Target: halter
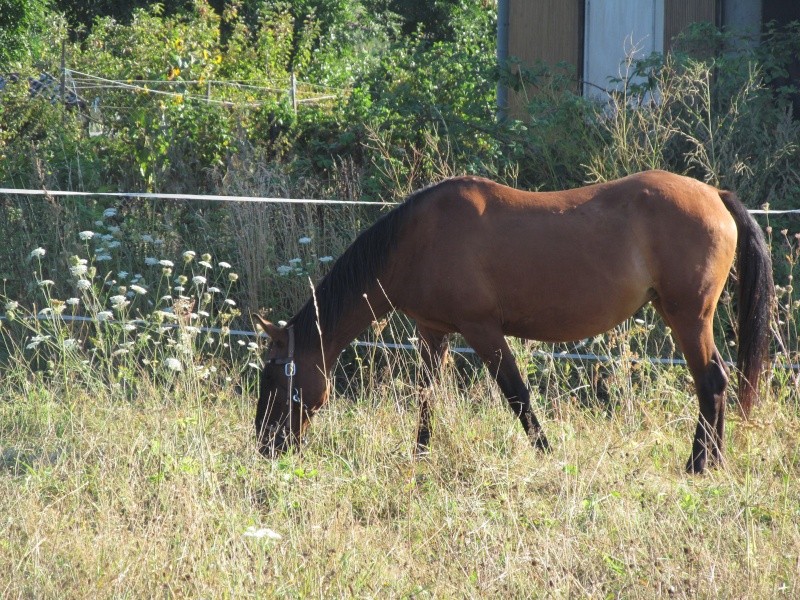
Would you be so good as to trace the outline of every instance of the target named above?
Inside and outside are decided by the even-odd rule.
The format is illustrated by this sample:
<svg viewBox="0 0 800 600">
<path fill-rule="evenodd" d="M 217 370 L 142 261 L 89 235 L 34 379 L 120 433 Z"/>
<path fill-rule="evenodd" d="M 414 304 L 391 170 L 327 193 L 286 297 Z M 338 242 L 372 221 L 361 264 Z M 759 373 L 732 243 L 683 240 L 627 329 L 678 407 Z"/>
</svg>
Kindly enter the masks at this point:
<svg viewBox="0 0 800 600">
<path fill-rule="evenodd" d="M 288 333 L 288 353 L 286 357 L 277 357 L 267 360 L 265 364 L 284 365 L 284 373 L 288 381 L 288 389 L 291 397 L 291 401 L 297 404 L 301 404 L 299 393 L 293 386 L 293 379 L 297 372 L 296 364 L 294 360 L 295 340 L 293 325 L 289 325 L 286 329 Z"/>
</svg>

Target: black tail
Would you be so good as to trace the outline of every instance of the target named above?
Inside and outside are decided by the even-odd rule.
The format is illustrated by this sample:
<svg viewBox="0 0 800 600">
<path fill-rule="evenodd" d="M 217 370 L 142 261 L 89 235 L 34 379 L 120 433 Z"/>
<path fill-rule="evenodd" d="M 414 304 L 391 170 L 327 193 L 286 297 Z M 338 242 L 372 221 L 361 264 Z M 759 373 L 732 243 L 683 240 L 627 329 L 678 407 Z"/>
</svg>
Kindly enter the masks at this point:
<svg viewBox="0 0 800 600">
<path fill-rule="evenodd" d="M 747 419 L 753 405 L 757 401 L 760 378 L 769 353 L 770 327 L 775 295 L 770 252 L 761 229 L 733 192 L 719 191 L 722 201 L 735 220 L 738 231 L 737 258 L 738 284 L 738 325 L 739 349 L 737 359 L 737 368 L 739 375 L 739 401 L 742 413 Z"/>
</svg>

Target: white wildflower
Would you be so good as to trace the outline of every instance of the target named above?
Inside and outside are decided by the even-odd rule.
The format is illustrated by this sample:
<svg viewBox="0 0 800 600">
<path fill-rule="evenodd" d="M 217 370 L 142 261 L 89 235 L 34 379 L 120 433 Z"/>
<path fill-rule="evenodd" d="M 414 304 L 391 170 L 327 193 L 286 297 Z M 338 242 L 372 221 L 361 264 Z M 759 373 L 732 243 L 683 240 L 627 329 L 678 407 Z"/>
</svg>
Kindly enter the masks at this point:
<svg viewBox="0 0 800 600">
<path fill-rule="evenodd" d="M 267 528 L 258 528 L 254 526 L 250 526 L 243 534 L 244 537 L 252 537 L 258 539 L 266 538 L 273 540 L 278 540 L 282 539 L 282 535 L 275 531 L 271 529 Z"/>
<path fill-rule="evenodd" d="M 152 266 L 159 265 L 160 261 L 157 259 L 153 257 L 146 257 L 144 262 L 146 266 Z"/>
<path fill-rule="evenodd" d="M 223 301 L 227 304 L 231 306 L 236 306 L 236 302 L 233 300 L 229 298 L 227 298 Z"/>
<path fill-rule="evenodd" d="M 320 258 L 319 257 L 319 261 L 324 264 L 331 262 L 334 260 L 332 256 L 325 256 Z"/>
<path fill-rule="evenodd" d="M 209 287 L 207 291 L 211 293 L 221 293 L 221 289 L 215 286 L 211 286 L 213 287 Z"/>
<path fill-rule="evenodd" d="M 101 236 L 101 240 L 104 242 L 111 242 L 113 239 L 114 241 L 114 236 L 110 234 L 104 234 L 102 235 Z"/>
<path fill-rule="evenodd" d="M 119 279 L 125 279 L 128 277 L 129 273 L 126 271 L 119 271 L 117 275 Z"/>
<path fill-rule="evenodd" d="M 168 369 L 174 371 L 179 372 L 183 370 L 183 365 L 179 359 L 173 357 L 165 358 L 164 364 Z"/>
<path fill-rule="evenodd" d="M 311 243 L 312 239 L 309 237 L 303 237 L 299 238 L 298 242 L 303 245 L 307 245 Z"/>
<path fill-rule="evenodd" d="M 104 210 L 103 215 L 104 218 L 109 218 L 113 217 L 117 215 L 117 209 L 112 207 L 111 207 Z"/>
<path fill-rule="evenodd" d="M 292 272 L 293 269 L 291 267 L 284 265 L 282 265 L 277 268 L 278 275 L 286 275 Z"/>
<path fill-rule="evenodd" d="M 48 335 L 37 335 L 30 338 L 30 342 L 26 345 L 26 349 L 30 350 L 38 347 L 41 342 L 45 341 L 51 337 Z"/>
<path fill-rule="evenodd" d="M 38 282 L 39 287 L 46 287 L 54 285 L 56 283 L 52 280 L 46 279 Z"/>
<path fill-rule="evenodd" d="M 40 247 L 39 247 L 35 249 L 30 253 L 30 259 L 36 258 L 40 258 L 46 255 L 46 250 Z"/>
<path fill-rule="evenodd" d="M 18 302 L 13 300 L 9 300 L 5 305 L 5 310 L 8 311 L 12 311 L 16 310 L 19 306 Z"/>
<path fill-rule="evenodd" d="M 121 305 L 127 303 L 127 301 L 124 295 L 116 295 L 110 297 L 109 300 L 112 305 L 112 306 L 116 306 Z"/>
<path fill-rule="evenodd" d="M 219 267 L 227 269 L 231 268 L 231 266 L 228 262 L 222 261 L 221 260 L 218 264 Z"/>
<path fill-rule="evenodd" d="M 111 260 L 112 258 L 110 254 L 105 253 L 101 254 L 100 254 L 95 257 L 95 261 L 100 262 L 106 262 Z"/>
<path fill-rule="evenodd" d="M 78 233 L 80 240 L 86 241 L 90 240 L 95 236 L 95 232 L 90 230 L 85 230 Z"/>
<path fill-rule="evenodd" d="M 293 258 L 288 261 L 290 265 L 295 266 L 296 266 L 302 263 L 302 259 L 298 258 Z"/>
<path fill-rule="evenodd" d="M 80 277 L 84 275 L 88 272 L 88 267 L 84 264 L 78 264 L 70 267 L 70 273 L 75 277 Z"/>
<path fill-rule="evenodd" d="M 140 237 L 141 241 L 147 243 L 153 243 L 154 239 L 151 235 L 147 234 L 142 234 Z"/>
<path fill-rule="evenodd" d="M 100 322 L 107 321 L 113 318 L 113 313 L 109 311 L 101 311 L 97 313 L 97 318 Z"/>
<path fill-rule="evenodd" d="M 80 290 L 86 290 L 91 289 L 92 285 L 90 281 L 85 279 L 81 279 L 76 283 L 76 287 Z"/>
<path fill-rule="evenodd" d="M 199 286 L 204 285 L 208 282 L 207 281 L 206 277 L 199 275 L 197 275 L 193 277 L 192 281 L 195 286 Z"/>
<path fill-rule="evenodd" d="M 170 268 L 174 266 L 173 262 L 167 259 L 163 259 L 158 262 L 161 266 Z"/>
<path fill-rule="evenodd" d="M 130 286 L 131 290 L 137 294 L 142 295 L 146 294 L 147 292 L 146 288 L 143 287 L 139 285 L 134 284 Z"/>
<path fill-rule="evenodd" d="M 49 308 L 44 308 L 40 310 L 37 314 L 38 317 L 42 318 L 51 316 L 53 313 L 53 309 L 48 307 Z"/>
<path fill-rule="evenodd" d="M 182 255 L 185 262 L 190 262 L 195 258 L 196 254 L 197 253 L 191 250 L 186 250 Z"/>
<path fill-rule="evenodd" d="M 115 249 L 120 247 L 121 246 L 121 242 L 117 240 L 113 240 L 108 243 L 109 250 L 110 249 Z"/>
<path fill-rule="evenodd" d="M 113 235 L 116 235 L 120 233 L 121 229 L 120 227 L 116 226 L 107 226 L 107 230 Z"/>
<path fill-rule="evenodd" d="M 74 350 L 79 348 L 79 343 L 76 339 L 72 338 L 69 338 L 64 340 L 63 345 L 64 349 L 69 350 Z"/>
<path fill-rule="evenodd" d="M 77 298 L 73 297 L 66 299 L 66 304 L 72 306 L 78 306 L 80 302 L 81 301 Z"/>
<path fill-rule="evenodd" d="M 228 274 L 228 278 L 230 282 L 235 282 L 237 281 L 239 277 L 238 274 L 232 272 Z"/>
<path fill-rule="evenodd" d="M 199 265 L 205 267 L 203 268 L 209 269 L 213 268 L 213 267 L 210 262 L 203 260 L 204 261 L 199 261 Z"/>
</svg>

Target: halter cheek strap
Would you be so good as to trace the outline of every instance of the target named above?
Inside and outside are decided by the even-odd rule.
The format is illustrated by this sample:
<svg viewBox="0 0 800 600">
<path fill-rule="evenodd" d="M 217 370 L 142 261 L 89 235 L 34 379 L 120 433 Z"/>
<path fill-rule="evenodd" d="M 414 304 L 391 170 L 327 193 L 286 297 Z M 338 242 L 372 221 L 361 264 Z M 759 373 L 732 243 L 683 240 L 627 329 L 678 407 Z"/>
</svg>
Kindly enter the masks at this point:
<svg viewBox="0 0 800 600">
<path fill-rule="evenodd" d="M 286 357 L 276 357 L 268 360 L 267 364 L 284 365 L 284 373 L 288 380 L 288 389 L 290 393 L 292 402 L 300 404 L 301 400 L 299 395 L 299 391 L 294 388 L 293 383 L 293 379 L 297 372 L 296 364 L 294 360 L 295 340 L 293 325 L 291 325 L 286 328 L 288 335 L 288 352 Z"/>
</svg>

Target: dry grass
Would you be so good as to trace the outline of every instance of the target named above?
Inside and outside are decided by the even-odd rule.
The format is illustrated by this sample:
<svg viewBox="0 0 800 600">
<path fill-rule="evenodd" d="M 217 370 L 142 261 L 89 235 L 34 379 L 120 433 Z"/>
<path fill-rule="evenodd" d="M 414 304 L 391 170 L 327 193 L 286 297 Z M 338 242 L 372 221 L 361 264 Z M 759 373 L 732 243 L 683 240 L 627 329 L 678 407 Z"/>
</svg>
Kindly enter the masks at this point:
<svg viewBox="0 0 800 600">
<path fill-rule="evenodd" d="M 663 369 L 648 391 L 656 395 L 606 413 L 563 401 L 556 411 L 540 406 L 554 450 L 549 456 L 532 451 L 492 385 L 479 377 L 470 386 L 457 385 L 452 373 L 437 390 L 432 454 L 423 462 L 410 459 L 416 421 L 412 388 L 388 377 L 373 377 L 357 399 L 338 396 L 316 421 L 304 451 L 270 463 L 256 454 L 252 437 L 253 400 L 226 388 L 211 394 L 187 378 L 171 388 L 141 385 L 135 398 L 74 392 L 64 397 L 59 386 L 32 379 L 4 392 L 0 410 L 3 461 L 0 465 L 0 594 L 4 597 L 309 597 L 751 597 L 798 597 L 800 576 L 800 456 L 796 442 L 800 428 L 796 405 L 762 405 L 752 426 L 732 420 L 727 430 L 728 466 L 696 478 L 682 473 L 697 410 L 679 369 Z M 275 530 L 281 539 L 244 537 L 250 526 Z"/>
</svg>

